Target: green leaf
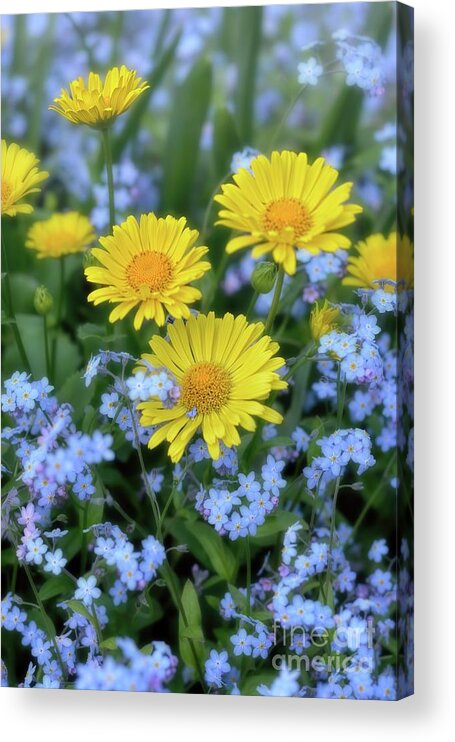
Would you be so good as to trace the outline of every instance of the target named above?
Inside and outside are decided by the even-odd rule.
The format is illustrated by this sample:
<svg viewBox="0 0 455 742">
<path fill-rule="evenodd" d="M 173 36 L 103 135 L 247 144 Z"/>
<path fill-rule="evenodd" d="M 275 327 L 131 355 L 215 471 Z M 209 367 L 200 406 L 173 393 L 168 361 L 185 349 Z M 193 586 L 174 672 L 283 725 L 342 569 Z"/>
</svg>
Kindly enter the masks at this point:
<svg viewBox="0 0 455 742">
<path fill-rule="evenodd" d="M 118 648 L 117 647 L 117 638 L 115 637 L 109 637 L 105 639 L 100 643 L 100 649 L 104 650 L 113 651 Z"/>
<path fill-rule="evenodd" d="M 86 406 L 91 402 L 95 389 L 94 383 L 87 387 L 82 377 L 82 373 L 77 371 L 66 379 L 58 394 L 59 401 L 70 403 L 74 410 L 74 418 L 77 423 L 83 417 Z"/>
<path fill-rule="evenodd" d="M 74 584 L 70 577 L 65 574 L 61 574 L 61 575 L 50 577 L 42 586 L 39 591 L 39 596 L 43 602 L 60 595 L 62 598 L 69 592 L 74 592 Z"/>
<path fill-rule="evenodd" d="M 169 212 L 179 214 L 186 212 L 193 192 L 193 188 L 199 150 L 199 143 L 203 126 L 207 118 L 211 95 L 212 79 L 212 66 L 206 59 L 200 59 L 195 64 L 175 95 L 175 103 L 169 117 L 169 126 L 163 162 L 164 177 L 162 195 L 163 200 L 162 209 Z"/>
<path fill-rule="evenodd" d="M 97 524 L 101 523 L 103 519 L 104 505 L 105 504 L 103 492 L 103 488 L 99 479 L 98 478 L 95 484 L 96 490 L 93 496 L 88 503 L 87 522 L 87 528 Z"/>
<path fill-rule="evenodd" d="M 241 146 L 241 141 L 234 118 L 231 113 L 225 106 L 216 110 L 214 116 L 213 155 L 217 181 L 229 173 L 231 160 L 234 153 L 240 150 Z"/>
<path fill-rule="evenodd" d="M 253 120 L 257 67 L 261 41 L 262 7 L 245 7 L 236 9 L 236 30 L 235 59 L 238 69 L 238 73 L 235 98 L 236 117 L 241 138 L 244 144 L 251 144 L 253 133 Z"/>
<path fill-rule="evenodd" d="M 68 600 L 70 601 L 65 601 L 67 607 L 73 611 L 82 615 L 96 628 L 95 621 L 93 615 L 89 611 L 82 601 L 74 599 Z"/>
<path fill-rule="evenodd" d="M 258 447 L 257 451 L 264 451 L 274 447 L 282 447 L 295 446 L 294 442 L 291 437 L 285 436 L 276 436 L 272 438 L 265 441 Z"/>
<path fill-rule="evenodd" d="M 257 688 L 258 686 L 263 684 L 269 686 L 270 686 L 273 681 L 276 677 L 276 673 L 269 671 L 270 672 L 265 672 L 248 677 L 241 685 L 242 694 L 246 696 L 253 696 L 258 695 Z"/>
<path fill-rule="evenodd" d="M 183 611 L 185 615 L 185 620 L 181 612 L 179 615 L 179 639 L 180 655 L 183 662 L 188 666 L 197 671 L 197 664 L 195 656 L 199 659 L 199 663 L 202 664 L 204 657 L 204 650 L 203 646 L 204 638 L 201 623 L 202 617 L 198 597 L 194 586 L 190 580 L 187 580 L 182 593 L 181 600 Z"/>
<path fill-rule="evenodd" d="M 28 274 L 18 273 L 12 273 L 10 276 L 10 281 L 11 291 L 14 303 L 14 309 L 16 313 L 34 313 L 34 299 L 35 291 L 39 284 L 37 279 Z"/>
<path fill-rule="evenodd" d="M 89 339 L 99 339 L 104 341 L 106 338 L 106 328 L 102 325 L 88 322 L 78 326 L 77 331 L 77 337 L 82 341 Z"/>
<path fill-rule="evenodd" d="M 273 536 L 281 532 L 283 532 L 293 524 L 300 520 L 299 515 L 285 511 L 281 511 L 281 512 L 268 516 L 264 524 L 258 528 L 256 535 L 251 540 L 255 540 Z"/>
<path fill-rule="evenodd" d="M 38 379 L 46 375 L 46 367 L 43 334 L 43 318 L 32 314 L 16 314 L 17 324 L 30 362 L 33 378 Z M 57 389 L 80 366 L 80 356 L 76 346 L 65 333 L 59 331 L 57 335 L 56 382 Z M 15 370 L 22 368 L 22 363 L 14 341 L 11 337 L 3 355 L 3 373 L 5 378 Z"/>
<path fill-rule="evenodd" d="M 247 608 L 246 596 L 241 592 L 238 588 L 229 583 L 228 588 L 233 598 L 236 605 L 240 611 L 240 612 L 245 613 Z"/>
<path fill-rule="evenodd" d="M 156 90 L 164 77 L 172 62 L 181 37 L 181 31 L 177 31 L 174 35 L 168 46 L 159 59 L 153 68 L 144 78 L 148 83 L 150 87 L 139 97 L 131 111 L 122 130 L 113 142 L 112 147 L 114 161 L 118 161 L 125 147 L 129 142 L 133 141 L 141 124 L 142 119 L 148 108 L 150 100 Z"/>
<path fill-rule="evenodd" d="M 234 579 L 236 568 L 236 561 L 235 557 L 228 546 L 214 529 L 210 525 L 200 522 L 196 522 L 191 525 L 191 532 L 199 542 L 209 558 L 210 564 L 217 574 L 228 582 Z"/>
</svg>

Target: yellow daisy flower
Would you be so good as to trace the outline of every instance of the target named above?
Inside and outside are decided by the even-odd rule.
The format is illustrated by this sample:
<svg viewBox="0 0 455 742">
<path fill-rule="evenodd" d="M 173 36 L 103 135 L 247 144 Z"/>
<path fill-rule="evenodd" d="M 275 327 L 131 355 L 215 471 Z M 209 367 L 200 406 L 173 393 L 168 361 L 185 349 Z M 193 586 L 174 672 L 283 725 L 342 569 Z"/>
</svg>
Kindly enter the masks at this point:
<svg viewBox="0 0 455 742">
<path fill-rule="evenodd" d="M 70 83 L 70 91 L 62 89 L 60 97 L 53 100 L 56 105 L 49 106 L 49 110 L 55 111 L 74 124 L 84 124 L 94 127 L 102 127 L 108 124 L 115 118 L 128 110 L 134 102 L 149 86 L 146 82 L 141 82 L 142 78 L 138 77 L 135 70 L 130 70 L 123 64 L 120 68 L 114 67 L 107 72 L 104 82 L 98 74 L 90 72 L 87 83 L 81 76 Z"/>
<path fill-rule="evenodd" d="M 396 232 L 392 232 L 387 238 L 380 234 L 373 234 L 364 241 L 359 242 L 356 246 L 357 254 L 349 257 L 347 266 L 348 274 L 343 280 L 343 284 L 356 287 L 379 289 L 378 281 L 385 281 L 400 282 L 401 287 L 407 289 L 412 288 L 414 275 L 413 246 L 408 236 L 400 237 Z M 388 292 L 395 292 L 395 286 L 385 283 L 384 290 Z"/>
<path fill-rule="evenodd" d="M 157 218 L 155 214 L 141 215 L 139 224 L 132 215 L 119 226 L 114 226 L 113 235 L 100 238 L 101 248 L 93 248 L 92 254 L 102 266 L 90 266 L 85 269 L 86 280 L 104 286 L 91 292 L 87 299 L 97 305 L 106 301 L 119 304 L 112 311 L 109 318 L 111 323 L 124 318 L 130 310 L 138 307 L 134 321 L 134 329 L 140 329 L 144 319 L 153 319 L 159 326 L 165 323 L 165 311 L 175 318 L 189 318 L 190 311 L 187 305 L 201 298 L 201 291 L 187 284 L 202 277 L 211 267 L 210 262 L 200 260 L 209 250 L 204 246 L 193 247 L 199 232 L 188 228 L 184 217 L 177 220 L 173 217 Z"/>
<path fill-rule="evenodd" d="M 6 141 L 2 139 L 2 169 L 1 192 L 1 211 L 2 215 L 16 216 L 17 213 L 32 213 L 33 207 L 29 204 L 19 202 L 26 196 L 40 191 L 37 185 L 47 178 L 50 173 L 43 171 L 39 171 L 37 166 L 39 161 L 34 154 L 14 143 L 7 145 Z"/>
<path fill-rule="evenodd" d="M 220 458 L 220 442 L 229 447 L 240 444 L 239 426 L 249 431 L 256 429 L 255 416 L 272 423 L 281 423 L 282 415 L 263 404 L 273 390 L 283 389 L 288 386 L 275 371 L 284 365 L 284 360 L 274 355 L 280 348 L 269 336 L 261 336 L 264 328 L 262 323 L 249 324 L 243 315 L 235 317 L 228 313 L 219 319 L 211 312 L 206 316 L 202 314 L 190 317 L 188 321 L 178 320 L 168 328 L 168 341 L 157 335 L 149 341 L 153 354 L 142 355 L 146 366 L 167 369 L 175 378 L 180 390 L 180 397 L 175 406 L 169 409 L 158 399 L 151 399 L 137 406 L 142 411 L 141 426 L 159 426 L 149 441 L 149 448 L 154 448 L 166 439 L 170 444 L 168 453 L 173 462 L 179 461 L 192 437 L 200 428 L 212 459 Z"/>
<path fill-rule="evenodd" d="M 335 231 L 355 221 L 355 215 L 363 211 L 359 205 L 345 203 L 350 195 L 352 183 L 345 183 L 332 190 L 339 173 L 320 157 L 310 166 L 304 153 L 297 154 L 290 151 L 273 152 L 270 159 L 261 154 L 251 164 L 251 171 L 242 168 L 233 178 L 234 182 L 222 186 L 222 193 L 214 198 L 224 207 L 219 213 L 218 224 L 246 233 L 235 237 L 228 242 L 226 249 L 228 253 L 254 246 L 253 256 L 258 257 L 271 252 L 276 263 L 281 264 L 286 272 L 291 275 L 296 272 L 296 250 L 303 248 L 315 254 L 321 251 L 333 251 L 351 246 L 350 239 Z"/>
<path fill-rule="evenodd" d="M 95 239 L 95 234 L 91 223 L 88 218 L 76 212 L 68 212 L 55 215 L 44 221 L 34 223 L 27 233 L 26 247 L 36 251 L 38 258 L 57 258 L 66 255 L 85 251 Z"/>
<path fill-rule="evenodd" d="M 341 310 L 337 307 L 331 307 L 326 299 L 322 305 L 315 304 L 310 316 L 310 328 L 311 334 L 314 340 L 319 340 L 324 335 L 331 331 L 335 326 Z"/>
</svg>

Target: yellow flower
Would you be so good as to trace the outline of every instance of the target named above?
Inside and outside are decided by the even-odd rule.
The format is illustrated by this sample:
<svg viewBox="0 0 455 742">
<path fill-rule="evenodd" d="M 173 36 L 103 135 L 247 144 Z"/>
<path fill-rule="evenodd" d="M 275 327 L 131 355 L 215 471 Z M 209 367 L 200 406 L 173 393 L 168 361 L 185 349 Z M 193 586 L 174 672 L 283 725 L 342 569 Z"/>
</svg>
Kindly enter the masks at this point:
<svg viewBox="0 0 455 742">
<path fill-rule="evenodd" d="M 331 307 L 326 299 L 322 305 L 315 304 L 310 316 L 310 326 L 311 334 L 314 340 L 319 340 L 324 335 L 331 331 L 336 325 L 336 321 L 339 317 L 340 311 L 338 307 Z"/>
<path fill-rule="evenodd" d="M 178 320 L 168 328 L 169 341 L 155 334 L 149 343 L 154 354 L 141 356 L 146 364 L 158 369 L 167 369 L 175 378 L 180 390 L 180 397 L 174 407 L 168 408 L 158 399 L 153 398 L 137 406 L 142 411 L 141 424 L 145 427 L 159 425 L 148 444 L 153 449 L 166 439 L 170 444 L 168 453 L 173 462 L 179 461 L 187 445 L 198 429 L 200 428 L 212 459 L 220 458 L 220 442 L 229 447 L 240 444 L 239 426 L 249 431 L 256 429 L 255 416 L 272 423 L 281 423 L 282 415 L 261 403 L 269 397 L 271 390 L 286 389 L 287 385 L 275 371 L 284 365 L 284 360 L 274 355 L 280 348 L 268 335 L 261 337 L 264 327 L 262 323 L 249 324 L 243 315 L 235 317 L 229 313 L 218 319 L 212 311 L 206 316 L 202 314 L 190 317 L 188 321 Z"/>
<path fill-rule="evenodd" d="M 361 206 L 345 203 L 350 195 L 352 183 L 346 183 L 331 190 L 337 180 L 338 172 L 321 158 L 309 166 L 306 154 L 287 151 L 273 151 L 270 160 L 262 154 L 251 163 L 252 172 L 242 168 L 233 178 L 235 184 L 222 185 L 222 195 L 217 195 L 214 199 L 222 205 L 217 223 L 245 233 L 230 240 L 226 248 L 228 254 L 254 245 L 253 256 L 258 257 L 271 252 L 274 260 L 290 275 L 296 272 L 296 250 L 304 248 L 314 254 L 324 251 L 333 251 L 351 246 L 350 239 L 335 231 L 353 222 L 356 214 L 362 211 Z"/>
<path fill-rule="evenodd" d="M 129 70 L 123 64 L 120 68 L 116 67 L 109 70 L 103 83 L 98 74 L 90 72 L 87 84 L 81 76 L 70 83 L 70 92 L 62 88 L 60 97 L 53 100 L 56 105 L 52 105 L 48 108 L 55 111 L 74 124 L 84 124 L 94 127 L 102 127 L 108 124 L 115 118 L 128 110 L 133 103 L 149 86 L 146 82 L 141 82 L 142 78 L 138 77 L 135 70 Z"/>
<path fill-rule="evenodd" d="M 113 235 L 100 238 L 102 248 L 93 248 L 92 254 L 102 266 L 89 266 L 84 270 L 88 281 L 104 286 L 91 292 L 87 299 L 97 305 L 106 301 L 119 304 L 112 311 L 109 318 L 111 323 L 124 318 L 128 312 L 138 306 L 134 321 L 134 329 L 140 329 L 144 319 L 154 319 L 159 326 L 165 323 L 165 310 L 174 318 L 188 318 L 190 311 L 187 305 L 201 298 L 200 290 L 188 285 L 192 281 L 199 279 L 210 269 L 210 262 L 200 260 L 208 251 L 206 246 L 193 247 L 199 233 L 188 228 L 184 217 L 177 220 L 173 217 L 157 218 L 154 213 L 140 216 L 140 223 L 131 215 L 122 225 L 113 227 Z"/>
<path fill-rule="evenodd" d="M 356 248 L 358 254 L 349 257 L 347 269 L 349 274 L 342 280 L 345 285 L 364 288 L 379 288 L 378 282 L 383 281 L 400 282 L 400 287 L 407 289 L 413 286 L 414 265 L 413 256 L 413 246 L 408 236 L 400 237 L 396 232 L 392 232 L 387 239 L 381 234 L 373 234 L 364 241 L 359 242 Z M 385 283 L 384 290 L 391 293 L 396 290 L 395 286 Z"/>
<path fill-rule="evenodd" d="M 43 171 L 39 171 L 37 167 L 39 161 L 34 154 L 14 143 L 7 145 L 5 140 L 2 140 L 2 170 L 1 193 L 1 211 L 2 215 L 16 216 L 17 213 L 32 213 L 33 207 L 29 204 L 19 202 L 26 196 L 40 191 L 37 185 L 47 178 L 49 174 Z"/>
<path fill-rule="evenodd" d="M 34 223 L 27 233 L 26 247 L 36 251 L 38 258 L 57 258 L 66 255 L 85 251 L 95 239 L 93 228 L 88 218 L 76 212 L 67 212 L 59 214 L 55 214 L 47 220 Z"/>
</svg>

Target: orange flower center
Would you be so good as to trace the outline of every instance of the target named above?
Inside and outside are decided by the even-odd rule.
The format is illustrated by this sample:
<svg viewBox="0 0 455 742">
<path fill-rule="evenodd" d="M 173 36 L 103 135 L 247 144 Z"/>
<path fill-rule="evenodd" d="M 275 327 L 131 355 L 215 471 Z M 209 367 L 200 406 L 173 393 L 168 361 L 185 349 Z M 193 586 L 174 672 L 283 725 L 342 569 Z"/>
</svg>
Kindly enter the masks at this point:
<svg viewBox="0 0 455 742">
<path fill-rule="evenodd" d="M 160 292 L 164 290 L 169 286 L 174 274 L 173 264 L 166 255 L 157 251 L 141 252 L 134 256 L 127 269 L 127 279 L 130 286 L 134 289 L 139 290 L 143 287 L 147 287 L 152 292 Z"/>
<path fill-rule="evenodd" d="M 282 198 L 271 202 L 267 205 L 263 219 L 264 228 L 268 231 L 275 231 L 280 232 L 285 229 L 289 230 L 293 230 L 294 234 L 301 235 L 308 231 L 312 225 L 312 220 L 310 214 L 299 200 L 294 198 Z"/>
<path fill-rule="evenodd" d="M 191 411 L 195 409 L 197 413 L 205 414 L 219 410 L 228 400 L 232 384 L 229 373 L 220 365 L 210 362 L 201 362 L 192 366 L 185 374 L 182 381 L 182 388 L 181 401 L 187 410 Z"/>
</svg>

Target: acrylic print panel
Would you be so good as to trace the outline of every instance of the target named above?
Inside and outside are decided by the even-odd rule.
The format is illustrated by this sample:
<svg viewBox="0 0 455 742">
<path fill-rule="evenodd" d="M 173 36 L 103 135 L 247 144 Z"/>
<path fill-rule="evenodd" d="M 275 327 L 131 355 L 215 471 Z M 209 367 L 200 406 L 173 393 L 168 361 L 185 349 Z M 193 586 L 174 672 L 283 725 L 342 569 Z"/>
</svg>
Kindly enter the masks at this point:
<svg viewBox="0 0 455 742">
<path fill-rule="evenodd" d="M 413 183 L 412 9 L 387 2 L 5 16 L 2 21 L 2 169 L 3 315 L 2 682 L 3 686 L 391 700 L 412 694 Z"/>
</svg>

